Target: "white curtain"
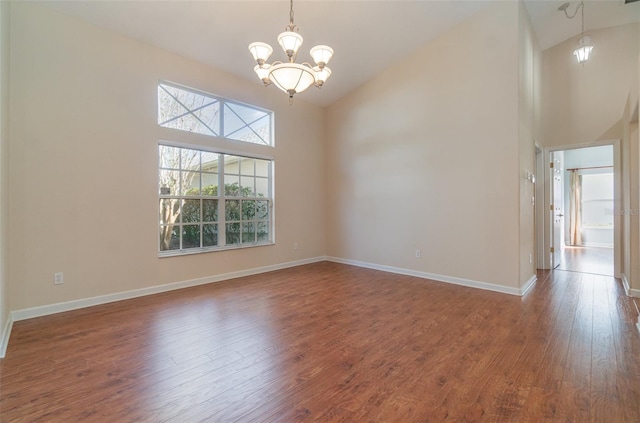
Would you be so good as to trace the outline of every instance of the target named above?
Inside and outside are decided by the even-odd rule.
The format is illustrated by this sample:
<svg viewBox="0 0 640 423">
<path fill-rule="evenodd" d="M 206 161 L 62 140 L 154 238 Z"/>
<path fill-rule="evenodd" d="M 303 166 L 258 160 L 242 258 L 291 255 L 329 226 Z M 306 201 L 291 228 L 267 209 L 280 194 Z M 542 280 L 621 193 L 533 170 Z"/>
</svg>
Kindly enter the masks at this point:
<svg viewBox="0 0 640 423">
<path fill-rule="evenodd" d="M 582 244 L 581 229 L 581 196 L 582 198 L 581 189 L 581 176 L 578 170 L 570 170 L 570 213 L 569 217 L 570 245 L 575 246 L 579 246 Z"/>
</svg>

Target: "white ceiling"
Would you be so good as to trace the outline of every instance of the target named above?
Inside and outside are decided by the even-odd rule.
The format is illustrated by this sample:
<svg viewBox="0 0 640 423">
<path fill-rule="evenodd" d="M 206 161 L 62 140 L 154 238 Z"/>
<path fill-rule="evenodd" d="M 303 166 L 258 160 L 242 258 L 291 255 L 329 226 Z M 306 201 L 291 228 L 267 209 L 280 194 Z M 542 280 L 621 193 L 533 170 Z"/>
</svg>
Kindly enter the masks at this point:
<svg viewBox="0 0 640 423">
<path fill-rule="evenodd" d="M 275 47 L 271 60 L 285 60 L 276 40 L 277 34 L 283 31 L 289 20 L 289 2 L 285 0 L 223 1 L 193 1 L 185 0 L 163 1 L 108 1 L 86 0 L 82 1 L 47 1 L 39 3 L 49 8 L 215 67 L 260 84 L 253 71 L 254 64 L 247 47 L 252 41 L 264 41 Z M 326 44 L 334 47 L 335 55 L 329 65 L 334 73 L 322 90 L 311 90 L 297 95 L 310 102 L 323 106 L 330 104 L 366 81 L 374 75 L 488 5 L 485 0 L 428 0 L 416 1 L 388 0 L 384 1 L 294 0 L 295 19 L 305 43 L 298 55 L 298 62 L 311 61 L 308 51 L 315 44 Z M 569 21 L 557 8 L 565 1 L 547 0 L 524 0 L 541 46 L 544 50 L 581 32 L 579 16 Z M 586 0 L 585 5 L 585 30 L 602 28 L 640 20 L 640 2 L 624 5 L 624 0 Z M 569 10 L 572 14 L 579 2 L 572 0 Z"/>
</svg>

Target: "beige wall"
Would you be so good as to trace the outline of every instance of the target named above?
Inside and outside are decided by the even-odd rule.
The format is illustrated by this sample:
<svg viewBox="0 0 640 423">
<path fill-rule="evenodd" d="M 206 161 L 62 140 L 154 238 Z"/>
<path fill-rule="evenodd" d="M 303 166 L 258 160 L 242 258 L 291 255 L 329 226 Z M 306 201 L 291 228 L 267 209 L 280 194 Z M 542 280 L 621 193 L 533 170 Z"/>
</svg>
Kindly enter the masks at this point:
<svg viewBox="0 0 640 423">
<path fill-rule="evenodd" d="M 518 105 L 519 119 L 519 149 L 520 183 L 519 188 L 520 210 L 519 233 L 520 239 L 519 248 L 520 258 L 519 262 L 520 268 L 520 286 L 524 285 L 528 280 L 536 274 L 535 239 L 535 213 L 533 197 L 535 196 L 535 184 L 530 177 L 536 173 L 535 160 L 535 143 L 539 130 L 539 106 L 538 106 L 540 86 L 538 78 L 541 52 L 529 17 L 525 7 L 521 4 L 519 8 L 519 101 Z"/>
<path fill-rule="evenodd" d="M 568 146 L 574 144 L 583 144 L 620 138 L 622 134 L 621 121 L 632 79 L 637 79 L 638 71 L 638 55 L 640 51 L 639 23 L 635 23 L 596 31 L 589 31 L 594 47 L 591 59 L 583 66 L 577 63 L 572 53 L 580 37 L 575 37 L 544 51 L 542 76 L 543 96 L 542 144 L 546 147 Z"/>
<path fill-rule="evenodd" d="M 7 287 L 8 283 L 8 248 L 7 244 L 8 212 L 9 204 L 8 200 L 9 176 L 8 158 L 9 148 L 9 119 L 8 115 L 9 105 L 9 2 L 0 2 L 0 358 L 3 354 L 1 346 L 6 325 L 8 320 L 9 308 Z"/>
<path fill-rule="evenodd" d="M 517 288 L 530 270 L 520 271 L 521 257 L 534 251 L 528 227 L 520 234 L 521 212 L 519 204 L 522 167 L 532 168 L 529 156 L 520 163 L 519 105 L 521 82 L 530 94 L 530 77 L 519 81 L 520 4 L 516 2 L 497 2 L 377 76 L 329 108 L 327 114 L 327 228 L 327 251 L 330 256 Z M 522 133 L 522 145 L 531 143 L 529 129 Z M 422 258 L 415 258 L 415 249 L 421 249 Z M 521 249 L 521 238 L 526 247 Z"/>
<path fill-rule="evenodd" d="M 11 155 L 9 211 L 12 217 L 9 233 L 10 253 L 10 309 L 14 310 L 142 288 L 321 256 L 325 253 L 324 190 L 324 110 L 297 99 L 291 108 L 285 95 L 203 65 L 30 4 L 14 3 L 11 8 Z M 275 157 L 276 245 L 160 259 L 157 255 L 157 142 L 162 139 L 238 150 L 239 144 L 159 127 L 156 122 L 156 88 L 159 80 L 168 80 L 276 111 L 276 148 L 248 145 L 249 151 Z M 64 272 L 64 285 L 53 286 L 53 272 Z"/>
<path fill-rule="evenodd" d="M 640 276 L 637 269 L 632 271 L 633 263 L 640 262 L 637 234 L 638 230 L 638 216 L 632 212 L 638 208 L 638 166 L 637 129 L 634 137 L 633 126 L 629 124 L 628 98 L 637 98 L 637 83 L 640 72 L 639 60 L 640 52 L 640 24 L 634 23 L 590 32 L 594 46 L 592 57 L 584 66 L 578 64 L 572 54 L 579 37 L 574 37 L 543 52 L 542 83 L 542 125 L 541 144 L 547 148 L 552 148 L 590 145 L 619 139 L 622 162 L 620 198 L 614 206 L 623 213 L 619 222 L 622 228 L 622 239 L 615 241 L 620 250 L 621 270 L 634 289 L 640 288 Z"/>
</svg>

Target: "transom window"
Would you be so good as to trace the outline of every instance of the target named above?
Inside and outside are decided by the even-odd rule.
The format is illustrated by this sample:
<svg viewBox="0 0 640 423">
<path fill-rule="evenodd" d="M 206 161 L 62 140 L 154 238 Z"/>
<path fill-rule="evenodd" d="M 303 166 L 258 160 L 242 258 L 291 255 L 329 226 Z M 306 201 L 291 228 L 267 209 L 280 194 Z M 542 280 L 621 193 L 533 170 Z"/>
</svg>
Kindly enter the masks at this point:
<svg viewBox="0 0 640 423">
<path fill-rule="evenodd" d="M 227 154 L 219 152 L 159 144 L 159 253 L 164 254 L 184 253 L 272 243 L 272 161 L 268 159 Z"/>
<path fill-rule="evenodd" d="M 201 92 L 163 82 L 158 84 L 158 122 L 160 126 L 217 137 L 271 146 L 273 145 L 273 112 Z"/>
</svg>

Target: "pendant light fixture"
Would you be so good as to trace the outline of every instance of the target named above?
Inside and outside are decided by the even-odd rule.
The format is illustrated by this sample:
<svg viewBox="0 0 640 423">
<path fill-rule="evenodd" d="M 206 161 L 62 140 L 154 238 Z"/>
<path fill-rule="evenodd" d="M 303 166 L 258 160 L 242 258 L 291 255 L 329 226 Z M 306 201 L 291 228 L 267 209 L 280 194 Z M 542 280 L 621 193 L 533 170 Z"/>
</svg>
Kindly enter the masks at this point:
<svg viewBox="0 0 640 423">
<path fill-rule="evenodd" d="M 584 35 L 584 3 L 585 2 L 581 1 L 572 15 L 567 14 L 567 10 L 570 5 L 569 3 L 565 3 L 561 5 L 558 9 L 564 12 L 566 17 L 569 19 L 573 19 L 577 14 L 579 8 L 581 11 L 581 36 L 578 47 L 573 51 L 573 55 L 575 56 L 579 63 L 583 65 L 588 59 L 593 47 L 591 43 L 591 37 Z"/>
<path fill-rule="evenodd" d="M 278 35 L 277 40 L 288 58 L 287 62 L 276 61 L 271 64 L 266 63 L 274 50 L 268 43 L 258 42 L 251 43 L 248 48 L 257 64 L 253 69 L 265 86 L 273 84 L 281 90 L 288 94 L 290 105 L 295 94 L 303 91 L 313 85 L 319 88 L 322 87 L 331 74 L 331 70 L 326 66 L 333 55 L 333 49 L 325 45 L 317 45 L 310 50 L 310 54 L 317 65 L 313 66 L 305 62 L 301 64 L 295 63 L 297 53 L 303 42 L 302 36 L 298 33 L 298 29 L 294 22 L 293 0 L 290 0 L 290 22 L 285 31 Z"/>
</svg>

